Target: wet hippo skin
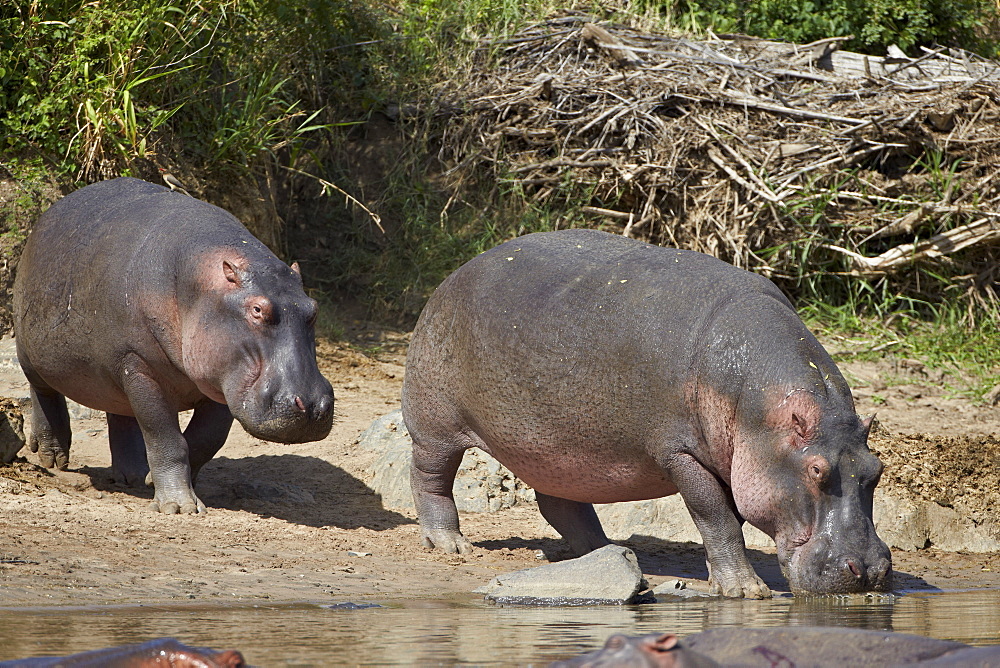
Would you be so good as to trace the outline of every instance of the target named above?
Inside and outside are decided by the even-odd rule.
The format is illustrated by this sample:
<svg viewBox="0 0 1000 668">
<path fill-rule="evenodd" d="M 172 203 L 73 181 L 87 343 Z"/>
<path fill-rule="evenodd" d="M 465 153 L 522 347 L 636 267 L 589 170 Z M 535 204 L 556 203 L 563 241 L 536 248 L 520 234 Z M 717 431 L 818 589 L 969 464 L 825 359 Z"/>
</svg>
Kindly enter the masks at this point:
<svg viewBox="0 0 1000 668">
<path fill-rule="evenodd" d="M 761 629 L 721 628 L 708 630 L 680 639 L 669 633 L 632 637 L 618 634 L 610 637 L 602 649 L 550 664 L 552 668 L 589 667 L 690 667 L 733 666 L 771 668 L 870 666 L 950 666 L 966 668 L 1000 666 L 1000 647 L 973 647 L 960 643 L 907 634 L 846 628 L 808 627 L 786 627 Z"/>
<path fill-rule="evenodd" d="M 890 589 L 891 556 L 872 523 L 872 498 L 883 466 L 866 445 L 871 419 L 859 419 L 845 378 L 771 281 L 703 254 L 656 247 L 596 230 L 568 230 L 524 236 L 481 254 L 450 275 L 432 295 L 416 326 L 408 353 L 401 408 L 413 441 L 411 484 L 425 544 L 452 552 L 468 552 L 472 546 L 461 533 L 451 487 L 465 448 L 480 447 L 534 488 L 541 513 L 578 554 L 609 544 L 592 505 L 681 494 L 704 540 L 712 590 L 730 597 L 766 598 L 771 593 L 748 562 L 741 527 L 746 520 L 776 540 L 779 562 L 794 592 L 827 593 Z"/>
<path fill-rule="evenodd" d="M 171 638 L 163 638 L 140 644 L 116 647 L 60 657 L 33 658 L 0 662 L 0 668 L 243 668 L 247 666 L 241 653 L 232 649 L 220 652 L 208 649 L 188 647 Z"/>
</svg>

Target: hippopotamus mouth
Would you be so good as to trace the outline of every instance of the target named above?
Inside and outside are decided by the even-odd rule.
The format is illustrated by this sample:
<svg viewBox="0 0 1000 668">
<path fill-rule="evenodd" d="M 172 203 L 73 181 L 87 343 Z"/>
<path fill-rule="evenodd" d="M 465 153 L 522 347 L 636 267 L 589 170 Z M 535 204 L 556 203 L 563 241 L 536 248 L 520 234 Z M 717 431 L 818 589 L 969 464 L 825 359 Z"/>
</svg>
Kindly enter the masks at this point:
<svg viewBox="0 0 1000 668">
<path fill-rule="evenodd" d="M 331 430 L 334 416 L 334 400 L 332 388 L 324 378 L 307 387 L 291 388 L 263 381 L 258 372 L 249 384 L 243 386 L 239 392 L 240 400 L 229 403 L 230 411 L 250 435 L 267 441 L 290 444 L 316 441 L 325 438 Z"/>
<path fill-rule="evenodd" d="M 778 562 L 794 594 L 842 594 L 874 591 L 879 592 L 890 591 L 892 586 L 891 555 L 886 545 L 876 538 L 876 542 L 870 543 L 862 549 L 845 546 L 844 541 L 834 541 L 829 534 L 820 533 L 778 542 Z"/>
<path fill-rule="evenodd" d="M 330 432 L 333 422 L 333 410 L 315 410 L 308 413 L 302 409 L 298 414 L 291 414 L 287 411 L 282 414 L 273 413 L 263 419 L 251 420 L 240 419 L 239 415 L 234 414 L 248 433 L 257 438 L 268 441 L 287 444 L 312 442 L 325 438 Z"/>
</svg>

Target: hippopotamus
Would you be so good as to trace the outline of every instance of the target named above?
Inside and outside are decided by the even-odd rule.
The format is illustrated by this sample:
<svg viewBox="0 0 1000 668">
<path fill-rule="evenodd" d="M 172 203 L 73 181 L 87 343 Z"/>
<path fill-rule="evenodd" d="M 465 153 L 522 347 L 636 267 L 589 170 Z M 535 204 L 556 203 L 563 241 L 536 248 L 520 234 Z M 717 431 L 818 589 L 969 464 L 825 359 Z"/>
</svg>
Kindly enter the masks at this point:
<svg viewBox="0 0 1000 668">
<path fill-rule="evenodd" d="M 609 637 L 601 649 L 569 659 L 551 663 L 550 668 L 713 668 L 720 665 L 704 655 L 690 650 L 680 644 L 676 635 L 667 633 L 655 634 L 632 637 L 621 634 L 616 634 Z"/>
<path fill-rule="evenodd" d="M 972 647 L 966 644 L 901 633 L 830 627 L 785 627 L 764 629 L 730 628 L 710 629 L 678 640 L 677 636 L 667 633 L 632 637 L 619 634 L 610 637 L 602 649 L 550 664 L 550 668 L 559 668 L 613 666 L 643 668 L 736 666 L 770 668 L 794 668 L 798 666 L 935 666 L 974 667 L 1000 666 L 1000 647 Z"/>
<path fill-rule="evenodd" d="M 873 491 L 884 467 L 866 445 L 872 418 L 858 417 L 850 389 L 834 362 L 797 315 L 790 302 L 770 280 L 701 253 L 655 246 L 595 230 L 576 229 L 532 234 L 504 243 L 470 260 L 443 281 L 424 307 L 411 338 L 402 393 L 402 417 L 413 439 L 411 485 L 425 546 L 463 553 L 472 549 L 460 530 L 451 486 L 465 450 L 476 446 L 496 458 L 535 491 L 539 511 L 578 554 L 609 544 L 592 504 L 647 499 L 680 493 L 703 539 L 712 592 L 729 597 L 766 598 L 772 593 L 749 564 L 741 527 L 746 520 L 776 540 L 778 560 L 793 592 L 821 594 L 888 590 L 891 586 L 891 554 L 872 524 Z"/>
<path fill-rule="evenodd" d="M 247 665 L 241 653 L 233 650 L 219 652 L 210 649 L 189 647 L 172 638 L 162 638 L 140 644 L 123 646 L 87 652 L 61 657 L 43 657 L 0 662 L 0 668 L 243 668 Z"/>
<path fill-rule="evenodd" d="M 316 302 L 305 294 L 298 265 L 284 264 L 229 212 L 199 200 L 135 178 L 119 178 L 86 186 L 55 203 L 40 217 L 31 232 L 18 265 L 13 296 L 17 357 L 30 385 L 33 408 L 28 445 L 45 467 L 67 467 L 71 435 L 65 397 L 106 413 L 114 476 L 131 485 L 150 479 L 155 488 L 153 508 L 167 514 L 204 512 L 205 507 L 191 486 L 200 468 L 221 449 L 235 417 L 248 433 L 261 439 L 289 444 L 323 439 L 332 427 L 334 398 L 331 385 L 318 370 L 315 353 Z M 179 428 L 178 412 L 195 411 L 183 432 Z"/>
</svg>

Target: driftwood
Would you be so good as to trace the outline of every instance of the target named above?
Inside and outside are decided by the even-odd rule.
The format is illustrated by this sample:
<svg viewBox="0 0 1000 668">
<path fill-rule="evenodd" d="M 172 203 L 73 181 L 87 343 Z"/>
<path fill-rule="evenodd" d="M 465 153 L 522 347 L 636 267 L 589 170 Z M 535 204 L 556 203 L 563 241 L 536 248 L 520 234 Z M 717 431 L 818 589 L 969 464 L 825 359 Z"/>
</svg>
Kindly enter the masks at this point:
<svg viewBox="0 0 1000 668">
<path fill-rule="evenodd" d="M 803 275 L 803 256 L 820 266 L 868 276 L 903 271 L 909 266 L 963 253 L 979 276 L 998 257 L 996 225 L 1000 208 L 1000 64 L 955 49 L 935 49 L 913 58 L 897 53 L 881 58 L 839 51 L 840 36 L 800 46 L 731 35 L 699 42 L 603 22 L 584 14 L 569 14 L 532 26 L 508 39 L 482 43 L 479 62 L 464 82 L 442 90 L 443 108 L 449 115 L 441 154 L 453 179 L 485 174 L 492 180 L 517 185 L 538 201 L 564 199 L 568 219 L 592 218 L 599 226 L 655 243 L 695 249 L 780 278 Z"/>
</svg>

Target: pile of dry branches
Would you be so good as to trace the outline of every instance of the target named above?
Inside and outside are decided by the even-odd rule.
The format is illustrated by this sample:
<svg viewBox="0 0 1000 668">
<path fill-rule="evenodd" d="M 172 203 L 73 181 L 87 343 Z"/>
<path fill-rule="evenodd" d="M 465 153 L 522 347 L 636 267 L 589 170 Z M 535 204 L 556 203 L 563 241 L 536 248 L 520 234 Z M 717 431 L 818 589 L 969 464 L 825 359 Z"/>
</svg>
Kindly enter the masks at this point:
<svg viewBox="0 0 1000 668">
<path fill-rule="evenodd" d="M 600 22 L 581 13 L 535 24 L 514 37 L 481 45 L 479 65 L 464 85 L 445 93 L 450 115 L 441 152 L 455 177 L 478 173 L 521 186 L 534 201 L 565 199 L 624 235 L 704 252 L 781 277 L 801 276 L 805 262 L 867 276 L 894 273 L 922 259 L 995 253 L 1000 235 L 1000 65 L 961 51 L 938 49 L 912 59 L 899 52 L 883 59 L 838 51 L 839 37 L 801 46 L 736 36 L 699 41 L 667 37 Z M 996 263 L 991 261 L 988 276 L 977 276 L 996 290 Z"/>
</svg>

